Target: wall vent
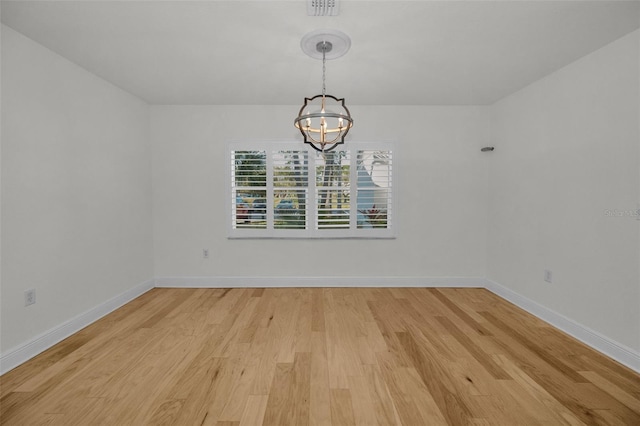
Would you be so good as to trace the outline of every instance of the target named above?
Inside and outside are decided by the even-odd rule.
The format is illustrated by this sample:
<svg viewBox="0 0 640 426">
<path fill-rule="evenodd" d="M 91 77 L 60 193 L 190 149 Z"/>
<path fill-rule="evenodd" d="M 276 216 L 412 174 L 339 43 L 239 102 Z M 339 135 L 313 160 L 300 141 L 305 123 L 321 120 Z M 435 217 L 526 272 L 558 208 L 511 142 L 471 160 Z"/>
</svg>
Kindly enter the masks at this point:
<svg viewBox="0 0 640 426">
<path fill-rule="evenodd" d="M 337 16 L 339 13 L 339 0 L 307 0 L 307 12 L 309 16 Z"/>
</svg>

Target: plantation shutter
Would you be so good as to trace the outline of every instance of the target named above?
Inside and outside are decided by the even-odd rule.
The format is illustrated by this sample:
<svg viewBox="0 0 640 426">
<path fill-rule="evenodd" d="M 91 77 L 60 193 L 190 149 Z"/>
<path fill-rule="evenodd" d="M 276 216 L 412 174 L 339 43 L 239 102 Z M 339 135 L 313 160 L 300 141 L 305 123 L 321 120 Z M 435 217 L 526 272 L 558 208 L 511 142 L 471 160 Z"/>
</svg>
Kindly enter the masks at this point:
<svg viewBox="0 0 640 426">
<path fill-rule="evenodd" d="M 318 152 L 299 143 L 238 142 L 229 145 L 230 161 L 230 192 L 229 199 L 230 225 L 229 237 L 234 238 L 393 238 L 395 230 L 394 223 L 393 147 L 389 144 L 373 143 L 350 143 L 347 148 L 326 152 Z"/>
</svg>

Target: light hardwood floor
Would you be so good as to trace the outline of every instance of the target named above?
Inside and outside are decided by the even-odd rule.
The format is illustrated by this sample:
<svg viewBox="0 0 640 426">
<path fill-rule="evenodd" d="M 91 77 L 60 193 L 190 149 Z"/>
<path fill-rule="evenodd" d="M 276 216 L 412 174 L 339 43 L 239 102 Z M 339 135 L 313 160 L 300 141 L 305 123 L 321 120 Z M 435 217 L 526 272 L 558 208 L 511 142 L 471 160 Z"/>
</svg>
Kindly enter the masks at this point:
<svg viewBox="0 0 640 426">
<path fill-rule="evenodd" d="M 640 425 L 640 376 L 590 349 L 483 289 L 426 289 L 309 288 L 303 289 L 154 289 L 26 363 L 1 377 L 1 423 L 8 425 L 58 424 L 63 425 L 346 425 L 578 425 L 583 424 Z"/>
</svg>

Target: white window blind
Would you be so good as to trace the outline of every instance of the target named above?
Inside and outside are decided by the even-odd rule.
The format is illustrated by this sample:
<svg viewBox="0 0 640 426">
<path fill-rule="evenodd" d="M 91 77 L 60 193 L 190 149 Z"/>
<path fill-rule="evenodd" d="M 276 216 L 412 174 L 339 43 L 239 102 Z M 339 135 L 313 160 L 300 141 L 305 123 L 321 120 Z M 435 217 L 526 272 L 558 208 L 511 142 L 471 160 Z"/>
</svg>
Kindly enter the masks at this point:
<svg viewBox="0 0 640 426">
<path fill-rule="evenodd" d="M 321 153 L 298 142 L 283 143 L 263 142 L 238 142 L 229 144 L 228 155 L 230 184 L 229 205 L 230 221 L 229 234 L 231 238 L 393 238 L 395 229 L 394 218 L 393 158 L 394 150 L 389 143 L 351 143 L 333 151 Z"/>
<path fill-rule="evenodd" d="M 273 207 L 274 217 L 273 228 L 278 229 L 306 229 L 307 225 L 308 185 L 309 172 L 308 167 L 308 152 L 304 150 L 277 150 L 271 152 L 273 163 L 272 173 L 273 177 Z"/>
</svg>

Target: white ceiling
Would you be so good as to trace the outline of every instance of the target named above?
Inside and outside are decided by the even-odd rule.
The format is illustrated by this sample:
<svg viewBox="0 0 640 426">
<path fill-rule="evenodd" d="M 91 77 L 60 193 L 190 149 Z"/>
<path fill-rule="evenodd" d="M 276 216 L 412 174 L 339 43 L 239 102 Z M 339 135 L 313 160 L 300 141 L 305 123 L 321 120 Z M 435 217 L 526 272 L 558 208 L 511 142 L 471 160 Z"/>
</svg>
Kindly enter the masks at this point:
<svg viewBox="0 0 640 426">
<path fill-rule="evenodd" d="M 327 93 L 346 98 L 349 105 L 415 105 L 490 104 L 640 27 L 640 2 L 636 1 L 341 1 L 338 17 L 307 17 L 305 0 L 285 1 L 161 1 L 49 1 L 2 1 L 2 22 L 99 76 L 153 104 L 300 104 L 305 96 L 316 95 L 321 89 L 321 61 L 309 58 L 300 50 L 300 39 L 309 31 L 324 28 L 340 29 L 352 38 L 351 50 L 344 56 L 327 62 Z"/>
</svg>

